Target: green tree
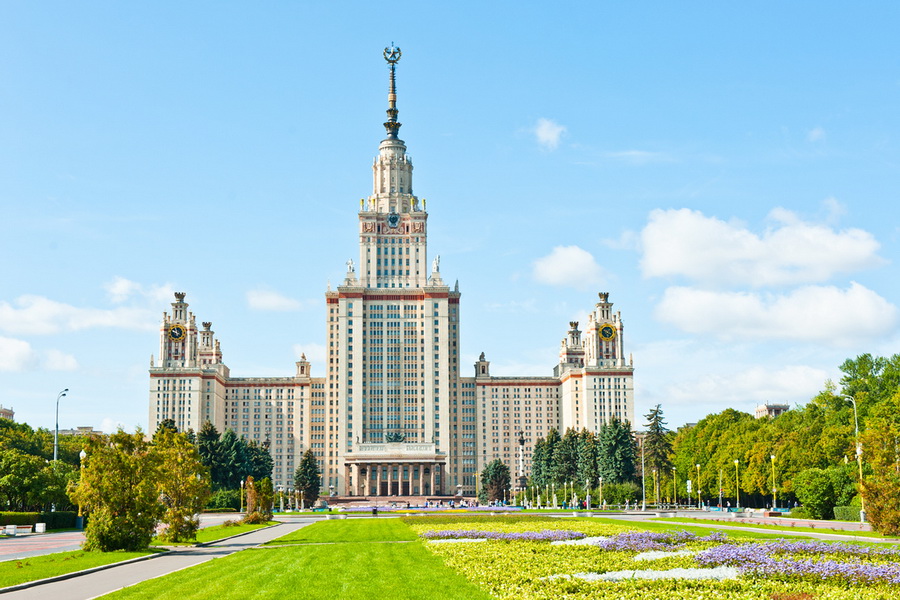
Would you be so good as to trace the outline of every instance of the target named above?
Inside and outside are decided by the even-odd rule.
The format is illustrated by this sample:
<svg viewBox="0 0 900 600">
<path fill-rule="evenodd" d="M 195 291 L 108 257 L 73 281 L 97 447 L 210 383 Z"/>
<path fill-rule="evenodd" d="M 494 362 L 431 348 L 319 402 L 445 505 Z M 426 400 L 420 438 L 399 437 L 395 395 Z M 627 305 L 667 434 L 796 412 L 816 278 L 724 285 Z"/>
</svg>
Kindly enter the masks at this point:
<svg viewBox="0 0 900 600">
<path fill-rule="evenodd" d="M 220 433 L 210 421 L 206 421 L 201 428 L 197 438 L 197 447 L 201 461 L 210 471 L 210 484 L 214 491 L 230 489 L 228 478 L 229 472 L 224 463 L 223 450 L 220 443 Z"/>
<path fill-rule="evenodd" d="M 248 470 L 247 463 L 247 446 L 243 439 L 231 429 L 226 429 L 218 442 L 221 473 L 221 484 L 224 489 L 239 489 L 247 476 L 252 475 Z"/>
<path fill-rule="evenodd" d="M 260 513 L 266 521 L 272 519 L 272 514 L 274 499 L 274 491 L 271 480 L 267 477 L 254 482 L 254 487 L 256 494 L 256 512 Z"/>
<path fill-rule="evenodd" d="M 861 435 L 866 466 L 870 471 L 865 477 L 861 492 L 864 500 L 868 519 L 876 530 L 885 535 L 900 535 L 900 392 L 896 392 L 888 400 L 873 408 L 870 419 Z"/>
<path fill-rule="evenodd" d="M 594 434 L 586 429 L 583 429 L 579 435 L 577 454 L 577 473 L 576 480 L 579 485 L 586 486 L 591 489 L 596 485 L 598 476 L 597 465 L 597 451 L 596 438 Z"/>
<path fill-rule="evenodd" d="M 500 459 L 496 459 L 486 465 L 481 475 L 481 488 L 487 501 L 493 501 L 504 500 L 504 491 L 509 489 L 511 479 L 509 467 Z"/>
<path fill-rule="evenodd" d="M 666 423 L 663 416 L 661 405 L 656 405 L 645 417 L 647 421 L 647 430 L 644 436 L 643 449 L 646 468 L 654 473 L 655 498 L 660 501 L 660 482 L 671 470 L 671 461 L 672 449 L 671 432 L 665 427 Z"/>
<path fill-rule="evenodd" d="M 539 486 L 543 486 L 549 484 L 548 471 L 547 441 L 542 437 L 535 442 L 531 462 L 531 484 Z"/>
<path fill-rule="evenodd" d="M 210 495 L 208 468 L 202 464 L 198 450 L 191 442 L 187 434 L 163 430 L 155 436 L 154 448 L 160 470 L 157 476 L 159 497 L 166 508 L 161 520 L 165 527 L 160 537 L 170 542 L 180 542 L 196 539 L 196 533 L 200 526 L 198 514 L 203 510 Z"/>
<path fill-rule="evenodd" d="M 555 445 L 552 462 L 552 478 L 551 483 L 555 483 L 559 486 L 566 482 L 571 482 L 575 480 L 577 473 L 578 445 L 579 433 L 573 428 L 568 428 L 560 441 Z"/>
<path fill-rule="evenodd" d="M 120 429 L 107 440 L 96 438 L 89 443 L 79 483 L 70 491 L 70 496 L 90 514 L 85 533 L 84 549 L 104 551 L 123 550 L 134 551 L 148 548 L 158 519 L 163 514 L 163 506 L 159 501 L 159 457 L 145 440 L 141 431 L 129 435 Z"/>
<path fill-rule="evenodd" d="M 303 493 L 303 498 L 309 506 L 318 499 L 321 486 L 321 479 L 318 464 L 318 460 L 313 452 L 310 448 L 304 454 L 294 474 L 294 486 L 297 491 Z"/>
<path fill-rule="evenodd" d="M 636 472 L 636 453 L 634 437 L 629 423 L 621 421 L 614 416 L 610 421 L 602 426 L 599 436 L 597 455 L 598 475 L 604 477 L 604 483 L 625 483 L 634 479 Z"/>
<path fill-rule="evenodd" d="M 268 448 L 268 443 L 260 444 L 252 440 L 246 444 L 244 453 L 245 461 L 244 471 L 258 480 L 267 478 L 271 478 L 274 465 L 273 460 Z"/>
</svg>

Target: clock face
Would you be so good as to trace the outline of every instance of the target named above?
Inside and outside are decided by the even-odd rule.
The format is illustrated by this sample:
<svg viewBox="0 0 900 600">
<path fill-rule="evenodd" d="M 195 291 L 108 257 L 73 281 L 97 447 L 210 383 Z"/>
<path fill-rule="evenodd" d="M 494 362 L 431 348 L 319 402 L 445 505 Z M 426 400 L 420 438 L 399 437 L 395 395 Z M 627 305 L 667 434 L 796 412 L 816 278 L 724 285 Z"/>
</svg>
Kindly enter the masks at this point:
<svg viewBox="0 0 900 600">
<path fill-rule="evenodd" d="M 176 324 L 171 326 L 168 332 L 168 336 L 170 340 L 175 341 L 179 341 L 183 340 L 186 336 L 186 330 L 182 325 Z"/>
<path fill-rule="evenodd" d="M 600 338 L 605 341 L 609 341 L 615 338 L 616 334 L 616 330 L 614 326 L 610 324 L 604 324 L 600 326 L 599 332 Z"/>
<path fill-rule="evenodd" d="M 400 221 L 400 215 L 396 213 L 390 213 L 387 218 L 387 223 L 390 228 L 395 228 L 399 225 Z"/>
</svg>

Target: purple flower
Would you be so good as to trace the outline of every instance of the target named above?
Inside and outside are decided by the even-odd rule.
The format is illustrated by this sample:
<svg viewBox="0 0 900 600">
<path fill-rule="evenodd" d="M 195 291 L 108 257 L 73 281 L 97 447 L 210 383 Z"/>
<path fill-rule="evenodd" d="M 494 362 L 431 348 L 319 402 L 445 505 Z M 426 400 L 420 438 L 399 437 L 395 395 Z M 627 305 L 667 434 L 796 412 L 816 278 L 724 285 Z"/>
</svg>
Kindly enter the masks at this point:
<svg viewBox="0 0 900 600">
<path fill-rule="evenodd" d="M 503 532 L 472 530 L 445 530 L 441 531 L 426 531 L 419 536 L 426 539 L 488 539 L 512 541 L 559 541 L 585 538 L 585 534 L 566 530 L 548 530 L 529 532 Z"/>
</svg>

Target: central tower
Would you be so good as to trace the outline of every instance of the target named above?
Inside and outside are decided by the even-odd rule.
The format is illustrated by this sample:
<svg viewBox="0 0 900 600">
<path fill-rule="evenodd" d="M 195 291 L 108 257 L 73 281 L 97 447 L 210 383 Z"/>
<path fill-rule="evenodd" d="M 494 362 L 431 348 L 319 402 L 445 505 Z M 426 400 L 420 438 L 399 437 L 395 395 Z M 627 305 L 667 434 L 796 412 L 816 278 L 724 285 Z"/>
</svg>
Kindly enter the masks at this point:
<svg viewBox="0 0 900 600">
<path fill-rule="evenodd" d="M 413 165 L 399 136 L 396 71 L 402 52 L 393 46 L 383 51 L 390 71 L 386 131 L 373 166 L 373 193 L 359 202 L 359 265 L 348 260 L 346 277 L 336 291 L 328 291 L 328 380 L 322 410 L 322 428 L 328 427 L 329 446 L 323 470 L 328 486 L 350 495 L 434 495 L 447 492 L 457 483 L 450 467 L 456 452 L 451 420 L 458 393 L 459 292 L 443 284 L 438 256 L 428 264 L 425 202 L 413 194 Z M 317 420 L 317 406 L 312 406 L 312 420 Z"/>
</svg>

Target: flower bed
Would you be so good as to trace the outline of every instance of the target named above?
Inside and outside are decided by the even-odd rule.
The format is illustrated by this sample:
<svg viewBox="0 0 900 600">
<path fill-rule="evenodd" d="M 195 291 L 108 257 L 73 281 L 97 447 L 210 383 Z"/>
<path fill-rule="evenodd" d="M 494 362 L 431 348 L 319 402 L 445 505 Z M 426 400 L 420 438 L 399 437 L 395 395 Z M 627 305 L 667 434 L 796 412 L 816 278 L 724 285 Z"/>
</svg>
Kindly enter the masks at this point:
<svg viewBox="0 0 900 600">
<path fill-rule="evenodd" d="M 728 598 L 760 600 L 814 598 L 818 600 L 869 600 L 900 597 L 900 551 L 841 543 L 777 541 L 757 542 L 716 533 L 702 537 L 682 530 L 661 533 L 626 531 L 628 526 L 602 523 L 595 520 L 530 518 L 521 515 L 499 518 L 422 518 L 406 520 L 421 535 L 429 531 L 428 539 L 438 539 L 439 531 L 448 536 L 463 535 L 471 537 L 449 539 L 486 539 L 480 543 L 428 544 L 429 549 L 466 577 L 500 599 L 546 600 L 591 599 L 634 600 L 651 597 L 666 600 Z M 558 545 L 524 535 L 517 537 L 503 534 L 518 532 L 536 535 L 550 529 L 592 535 L 601 530 L 610 538 L 590 545 Z M 653 561 L 636 561 L 643 552 L 655 552 Z M 707 579 L 734 576 L 738 579 Z"/>
<path fill-rule="evenodd" d="M 551 529 L 539 531 L 512 532 L 487 531 L 472 529 L 452 530 L 426 531 L 420 534 L 422 538 L 430 540 L 437 539 L 459 539 L 463 538 L 514 541 L 564 541 L 584 538 L 585 534 L 573 531 Z"/>
</svg>

